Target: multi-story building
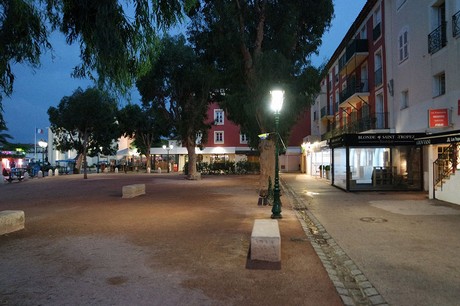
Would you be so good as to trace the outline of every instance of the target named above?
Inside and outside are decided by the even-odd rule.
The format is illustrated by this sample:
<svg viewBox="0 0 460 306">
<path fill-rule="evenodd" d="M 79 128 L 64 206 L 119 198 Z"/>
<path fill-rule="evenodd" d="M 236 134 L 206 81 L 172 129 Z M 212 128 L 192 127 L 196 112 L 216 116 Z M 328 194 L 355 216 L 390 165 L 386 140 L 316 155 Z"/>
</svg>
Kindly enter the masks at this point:
<svg viewBox="0 0 460 306">
<path fill-rule="evenodd" d="M 460 121 L 460 0 L 394 0 L 385 2 L 386 8 L 385 12 L 387 23 L 386 27 L 387 63 L 387 77 L 389 88 L 389 104 L 392 110 L 392 121 L 396 132 L 413 132 L 426 133 L 427 135 L 416 140 L 416 144 L 423 149 L 423 167 L 424 189 L 428 191 L 431 198 L 436 198 L 459 204 L 460 200 L 457 195 L 460 184 L 460 175 L 454 175 L 459 165 Z"/>
<path fill-rule="evenodd" d="M 438 187 L 437 197 L 448 188 L 446 169 L 455 173 L 457 166 L 460 105 L 459 99 L 460 79 L 459 0 L 368 0 L 327 64 L 328 73 L 322 84 L 323 89 L 312 110 L 312 129 L 323 142 L 327 142 L 328 146 L 315 146 L 329 152 L 332 166 L 332 185 L 348 190 L 428 190 L 432 196 L 438 181 L 444 184 L 442 192 Z M 311 142 L 308 146 L 312 154 L 319 154 Z M 439 166 L 433 166 L 438 158 Z"/>
</svg>

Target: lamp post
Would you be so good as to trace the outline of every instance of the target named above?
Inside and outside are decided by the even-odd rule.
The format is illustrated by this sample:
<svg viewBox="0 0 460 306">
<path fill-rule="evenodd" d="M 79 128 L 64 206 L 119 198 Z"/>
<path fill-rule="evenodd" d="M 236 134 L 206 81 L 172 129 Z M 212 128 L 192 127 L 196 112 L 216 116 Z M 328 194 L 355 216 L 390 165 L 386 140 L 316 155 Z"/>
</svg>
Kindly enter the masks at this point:
<svg viewBox="0 0 460 306">
<path fill-rule="evenodd" d="M 172 148 L 173 150 L 173 146 L 171 143 L 169 146 L 163 145 L 163 149 L 166 149 L 167 151 L 167 162 L 168 164 L 167 169 L 167 173 L 170 173 L 170 166 L 169 153 Z"/>
<path fill-rule="evenodd" d="M 284 98 L 284 91 L 280 90 L 271 90 L 270 93 L 272 98 L 271 101 L 271 107 L 274 112 L 275 118 L 275 131 L 276 135 L 275 148 L 275 168 L 274 191 L 274 197 L 272 209 L 272 213 L 271 218 L 274 219 L 282 219 L 281 210 L 280 190 L 279 181 L 279 146 L 278 142 L 279 134 L 279 117 L 281 109 L 283 104 Z"/>
<path fill-rule="evenodd" d="M 47 141 L 41 140 L 39 142 L 38 140 L 38 144 L 42 149 L 42 175 L 45 176 L 45 150 L 48 145 Z"/>
</svg>

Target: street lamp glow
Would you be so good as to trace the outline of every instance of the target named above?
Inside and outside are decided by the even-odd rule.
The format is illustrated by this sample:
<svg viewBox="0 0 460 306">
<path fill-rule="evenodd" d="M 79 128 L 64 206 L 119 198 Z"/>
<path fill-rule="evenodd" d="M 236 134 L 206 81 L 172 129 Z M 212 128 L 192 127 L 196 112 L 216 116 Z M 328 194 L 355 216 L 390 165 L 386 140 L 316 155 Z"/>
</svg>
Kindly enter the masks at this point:
<svg viewBox="0 0 460 306">
<path fill-rule="evenodd" d="M 48 143 L 43 140 L 39 140 L 41 141 L 38 141 L 38 145 L 42 148 L 44 149 L 45 148 L 48 146 Z"/>
<path fill-rule="evenodd" d="M 45 150 L 48 145 L 47 141 L 41 140 L 37 142 L 39 143 L 38 144 L 42 149 L 42 172 L 43 178 L 45 175 L 44 171 L 45 165 Z"/>
<path fill-rule="evenodd" d="M 168 163 L 167 169 L 167 173 L 170 173 L 170 162 L 169 153 L 172 148 L 173 150 L 173 146 L 171 143 L 169 146 L 163 145 L 163 149 L 167 150 L 167 165 Z"/>
<path fill-rule="evenodd" d="M 278 138 L 282 138 L 279 135 L 279 122 L 280 112 L 283 104 L 284 98 L 284 91 L 280 90 L 271 90 L 270 93 L 272 97 L 271 103 L 271 107 L 274 112 L 275 118 L 275 132 L 278 136 L 275 141 L 275 173 L 274 186 L 273 201 L 272 212 L 271 219 L 282 219 L 281 210 L 280 190 L 279 179 L 279 147 Z"/>
<path fill-rule="evenodd" d="M 284 100 L 284 91 L 280 90 L 271 90 L 270 93 L 272 97 L 271 102 L 271 106 L 272 110 L 276 113 L 279 113 L 281 110 Z"/>
</svg>

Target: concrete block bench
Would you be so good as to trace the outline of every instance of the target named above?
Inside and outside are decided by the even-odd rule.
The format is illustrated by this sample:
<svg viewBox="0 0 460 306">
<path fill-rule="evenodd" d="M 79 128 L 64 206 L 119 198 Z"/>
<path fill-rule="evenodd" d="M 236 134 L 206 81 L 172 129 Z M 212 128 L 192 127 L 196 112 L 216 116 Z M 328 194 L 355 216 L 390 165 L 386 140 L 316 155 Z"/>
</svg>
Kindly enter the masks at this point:
<svg viewBox="0 0 460 306">
<path fill-rule="evenodd" d="M 130 185 L 127 185 L 122 187 L 122 198 L 132 198 L 141 195 L 145 194 L 145 184 L 134 184 Z"/>
<path fill-rule="evenodd" d="M 277 220 L 257 219 L 254 222 L 253 228 L 251 236 L 250 256 L 251 260 L 257 260 L 271 262 L 281 262 L 281 240 L 279 228 Z"/>
<path fill-rule="evenodd" d="M 24 229 L 25 217 L 24 211 L 8 210 L 4 210 L 6 211 L 0 211 L 0 235 L 1 235 Z"/>
</svg>

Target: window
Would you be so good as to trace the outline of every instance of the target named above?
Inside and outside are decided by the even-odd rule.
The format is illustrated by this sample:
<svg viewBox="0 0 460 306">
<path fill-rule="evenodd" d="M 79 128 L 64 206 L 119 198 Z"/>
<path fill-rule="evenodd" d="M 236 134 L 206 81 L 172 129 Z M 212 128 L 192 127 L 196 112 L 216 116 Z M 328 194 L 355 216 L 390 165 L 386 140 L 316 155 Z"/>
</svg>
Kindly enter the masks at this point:
<svg viewBox="0 0 460 306">
<path fill-rule="evenodd" d="M 409 104 L 409 94 L 408 90 L 406 90 L 401 93 L 401 100 L 400 109 L 403 109 L 408 108 Z"/>
<path fill-rule="evenodd" d="M 383 95 L 382 94 L 378 94 L 376 97 L 376 102 L 375 100 L 376 106 L 375 104 L 376 109 L 375 116 L 376 114 L 376 118 L 375 127 L 377 129 L 384 129 L 386 126 L 385 122 L 384 103 Z"/>
<path fill-rule="evenodd" d="M 409 54 L 408 51 L 408 29 L 406 28 L 404 28 L 398 38 L 399 57 L 399 61 L 400 63 L 408 59 Z"/>
<path fill-rule="evenodd" d="M 335 67 L 335 83 L 338 83 L 339 81 L 339 68 L 337 64 Z"/>
<path fill-rule="evenodd" d="M 367 39 L 367 29 L 365 24 L 361 29 L 360 32 L 360 38 L 363 39 Z"/>
<path fill-rule="evenodd" d="M 223 125 L 224 123 L 224 111 L 221 109 L 215 109 L 214 112 L 214 124 L 217 125 Z"/>
<path fill-rule="evenodd" d="M 434 76 L 433 83 L 433 96 L 435 97 L 440 96 L 445 94 L 446 87 L 445 84 L 445 73 L 443 72 L 439 74 Z"/>
<path fill-rule="evenodd" d="M 433 54 L 445 47 L 447 43 L 446 26 L 447 25 L 446 18 L 446 9 L 445 4 L 446 3 L 442 2 L 437 5 L 432 7 L 431 14 L 431 27 L 432 31 L 428 36 L 428 50 L 430 54 Z"/>
<path fill-rule="evenodd" d="M 240 133 L 240 144 L 247 144 L 248 142 L 248 138 L 246 134 Z"/>
<path fill-rule="evenodd" d="M 374 41 L 378 39 L 381 35 L 381 9 L 379 5 L 378 7 L 374 12 L 373 16 L 374 20 L 373 37 L 373 39 Z"/>
<path fill-rule="evenodd" d="M 375 85 L 376 87 L 382 85 L 383 81 L 382 61 L 382 54 L 379 52 L 375 54 L 375 67 L 374 71 L 375 75 Z"/>
<path fill-rule="evenodd" d="M 453 36 L 453 37 L 457 37 L 460 36 L 460 11 L 459 11 L 453 15 L 452 18 Z"/>
<path fill-rule="evenodd" d="M 339 91 L 338 88 L 335 92 L 335 108 L 337 112 L 339 109 L 340 100 L 339 97 L 340 97 L 339 95 Z"/>
<path fill-rule="evenodd" d="M 199 132 L 196 134 L 196 138 L 195 143 L 197 144 L 201 144 L 202 138 L 202 134 L 203 133 Z"/>
<path fill-rule="evenodd" d="M 333 96 L 334 95 L 330 94 L 329 99 L 329 109 L 331 112 L 331 114 L 334 109 L 333 104 Z"/>
<path fill-rule="evenodd" d="M 222 131 L 215 131 L 214 134 L 214 143 L 217 144 L 223 144 L 224 142 L 224 132 Z"/>
</svg>

